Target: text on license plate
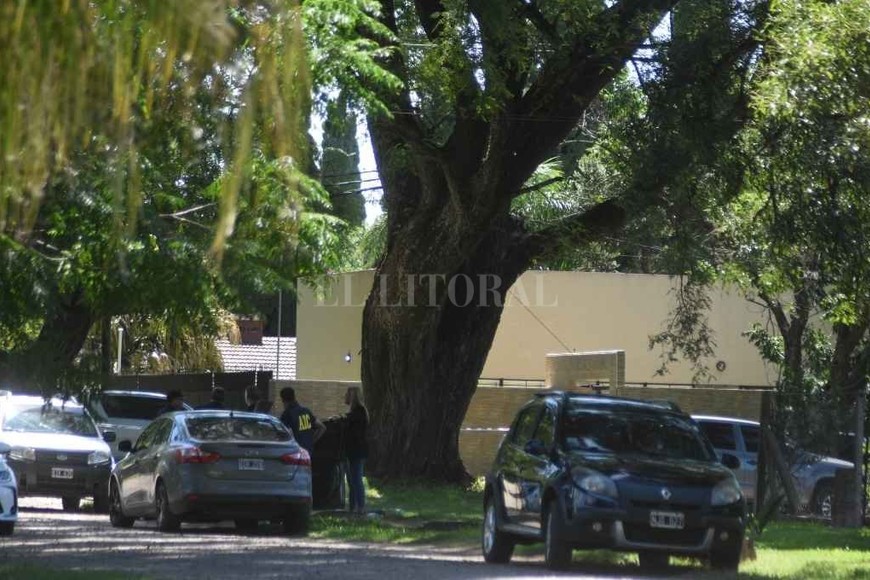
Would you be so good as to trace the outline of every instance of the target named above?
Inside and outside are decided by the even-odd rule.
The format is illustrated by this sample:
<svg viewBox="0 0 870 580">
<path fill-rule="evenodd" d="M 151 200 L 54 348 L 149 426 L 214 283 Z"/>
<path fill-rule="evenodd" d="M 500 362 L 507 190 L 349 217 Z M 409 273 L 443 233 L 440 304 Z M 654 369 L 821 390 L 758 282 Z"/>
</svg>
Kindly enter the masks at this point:
<svg viewBox="0 0 870 580">
<path fill-rule="evenodd" d="M 263 459 L 239 459 L 239 470 L 252 470 L 263 471 Z"/>
<path fill-rule="evenodd" d="M 650 514 L 650 527 L 668 529 L 684 529 L 684 514 L 680 512 L 652 511 Z"/>
<path fill-rule="evenodd" d="M 55 467 L 51 469 L 51 477 L 61 479 L 73 479 L 73 469 L 69 468 L 57 468 Z"/>
</svg>

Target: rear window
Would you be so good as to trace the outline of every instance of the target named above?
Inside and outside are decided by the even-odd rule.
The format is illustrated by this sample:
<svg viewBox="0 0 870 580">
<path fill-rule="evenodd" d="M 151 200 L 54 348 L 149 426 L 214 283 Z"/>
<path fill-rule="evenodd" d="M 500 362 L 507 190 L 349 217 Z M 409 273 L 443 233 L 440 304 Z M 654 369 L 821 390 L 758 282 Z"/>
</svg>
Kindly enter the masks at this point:
<svg viewBox="0 0 870 580">
<path fill-rule="evenodd" d="M 97 437 L 98 433 L 96 427 L 90 417 L 84 413 L 81 408 L 62 408 L 49 405 L 33 407 L 24 407 L 12 405 L 8 408 L 2 431 L 38 433 L 52 433 L 69 434 L 90 437 Z"/>
<path fill-rule="evenodd" d="M 186 417 L 186 425 L 191 438 L 203 441 L 226 440 L 280 442 L 292 440 L 290 432 L 278 421 L 269 418 L 243 417 L 223 417 Z"/>
<path fill-rule="evenodd" d="M 100 402 L 107 417 L 112 418 L 143 420 L 151 421 L 161 414 L 167 403 L 165 399 L 160 398 L 130 395 L 111 395 L 103 394 L 100 398 Z"/>
</svg>

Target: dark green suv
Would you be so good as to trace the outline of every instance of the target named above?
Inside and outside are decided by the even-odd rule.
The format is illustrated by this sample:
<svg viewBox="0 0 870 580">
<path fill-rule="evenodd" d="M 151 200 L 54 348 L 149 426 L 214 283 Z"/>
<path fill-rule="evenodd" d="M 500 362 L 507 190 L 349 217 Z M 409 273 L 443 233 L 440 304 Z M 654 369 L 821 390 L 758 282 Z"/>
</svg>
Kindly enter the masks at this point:
<svg viewBox="0 0 870 580">
<path fill-rule="evenodd" d="M 486 562 L 503 563 L 510 560 L 515 544 L 545 542 L 545 559 L 549 568 L 560 569 L 569 566 L 573 549 L 609 549 L 639 553 L 641 566 L 655 568 L 667 566 L 671 554 L 707 558 L 715 569 L 737 570 L 745 528 L 745 503 L 738 483 L 730 470 L 717 461 L 713 448 L 692 418 L 666 404 L 602 396 L 590 396 L 556 392 L 539 395 L 520 410 L 499 449 L 492 469 L 486 478 L 482 548 Z"/>
</svg>

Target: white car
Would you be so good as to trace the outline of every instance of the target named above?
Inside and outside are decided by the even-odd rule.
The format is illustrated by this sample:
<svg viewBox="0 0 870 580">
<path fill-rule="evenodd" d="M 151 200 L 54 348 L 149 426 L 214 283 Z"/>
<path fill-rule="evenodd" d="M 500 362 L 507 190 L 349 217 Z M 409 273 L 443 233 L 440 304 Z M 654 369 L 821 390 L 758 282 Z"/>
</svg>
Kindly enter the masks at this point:
<svg viewBox="0 0 870 580">
<path fill-rule="evenodd" d="M 164 411 L 167 404 L 167 397 L 165 393 L 155 392 L 112 390 L 102 392 L 90 401 L 87 405 L 102 431 L 115 431 L 116 437 L 110 446 L 113 457 L 117 462 L 127 454 L 118 450 L 118 444 L 125 440 L 135 443 L 143 429 L 155 419 Z M 189 406 L 185 404 L 185 409 L 190 410 Z"/>
<path fill-rule="evenodd" d="M 12 469 L 6 462 L 6 458 L 11 449 L 10 446 L 4 443 L 0 443 L 0 536 L 7 536 L 12 535 L 17 520 L 18 504 L 18 496 L 17 479 Z"/>
</svg>

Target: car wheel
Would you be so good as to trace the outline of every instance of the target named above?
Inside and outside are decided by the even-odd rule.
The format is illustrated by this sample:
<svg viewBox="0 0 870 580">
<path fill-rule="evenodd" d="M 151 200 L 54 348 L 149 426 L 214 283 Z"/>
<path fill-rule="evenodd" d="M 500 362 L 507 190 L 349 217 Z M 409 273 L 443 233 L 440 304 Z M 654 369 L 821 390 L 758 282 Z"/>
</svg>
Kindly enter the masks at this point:
<svg viewBox="0 0 870 580">
<path fill-rule="evenodd" d="M 123 507 L 121 503 L 121 499 L 117 484 L 112 482 L 109 495 L 109 515 L 110 523 L 113 527 L 122 528 L 129 528 L 133 526 L 135 521 L 134 518 L 126 517 L 123 512 Z"/>
<path fill-rule="evenodd" d="M 235 528 L 241 532 L 255 532 L 258 528 L 259 523 L 257 519 L 243 518 L 239 518 L 234 520 Z"/>
<path fill-rule="evenodd" d="M 670 559 L 669 554 L 661 552 L 649 551 L 643 551 L 638 554 L 640 567 L 650 570 L 662 570 L 668 568 Z"/>
<path fill-rule="evenodd" d="M 825 518 L 831 518 L 833 509 L 833 501 L 832 484 L 829 480 L 824 480 L 817 483 L 813 496 L 813 510 L 815 514 Z"/>
<path fill-rule="evenodd" d="M 710 554 L 710 565 L 715 570 L 731 572 L 736 572 L 739 566 L 741 553 L 741 546 L 739 543 L 736 549 L 716 551 Z"/>
<path fill-rule="evenodd" d="M 495 498 L 491 497 L 486 501 L 484 519 L 482 527 L 482 550 L 484 558 L 487 563 L 506 563 L 510 561 L 515 547 L 515 541 L 507 534 L 498 530 L 497 523 L 497 504 Z"/>
<path fill-rule="evenodd" d="M 545 563 L 548 568 L 554 570 L 561 570 L 565 569 L 570 565 L 572 556 L 572 550 L 569 544 L 560 537 L 560 532 L 558 506 L 555 502 L 551 502 L 546 508 L 545 517 Z"/>
<path fill-rule="evenodd" d="M 155 498 L 157 518 L 157 527 L 160 531 L 167 532 L 179 531 L 181 522 L 179 517 L 172 513 L 165 485 L 161 482 L 159 482 L 156 489 Z"/>
<path fill-rule="evenodd" d="M 15 522 L 0 522 L 0 536 L 10 536 L 14 533 Z"/>
<path fill-rule="evenodd" d="M 302 509 L 295 510 L 287 514 L 282 523 L 284 533 L 293 536 L 305 536 L 308 534 L 310 522 L 310 508 L 306 507 Z"/>
<path fill-rule="evenodd" d="M 80 501 L 80 497 L 74 497 L 68 496 L 62 498 L 62 504 L 63 510 L 70 512 L 79 510 Z"/>
</svg>

